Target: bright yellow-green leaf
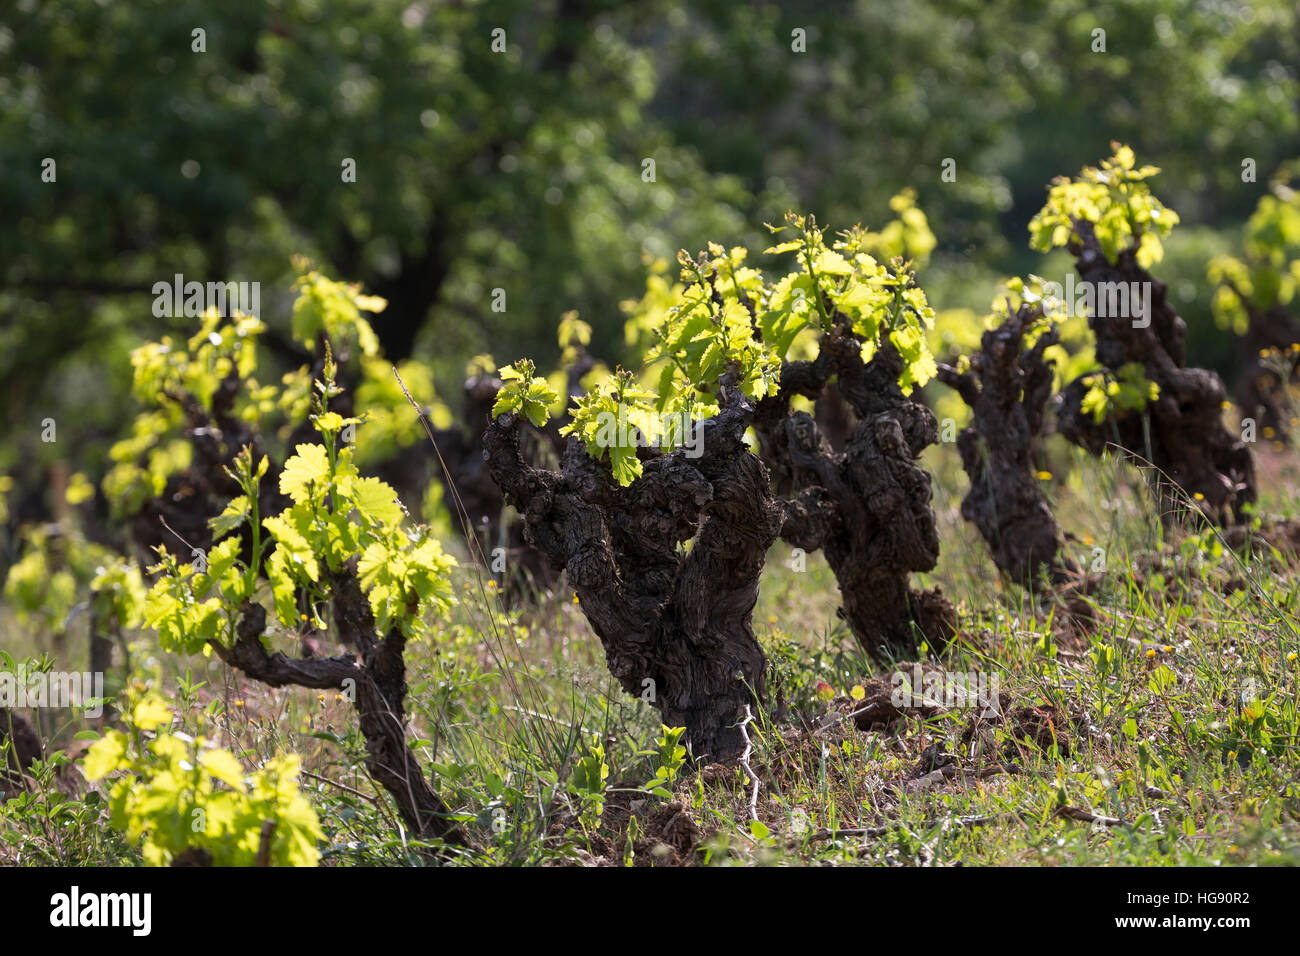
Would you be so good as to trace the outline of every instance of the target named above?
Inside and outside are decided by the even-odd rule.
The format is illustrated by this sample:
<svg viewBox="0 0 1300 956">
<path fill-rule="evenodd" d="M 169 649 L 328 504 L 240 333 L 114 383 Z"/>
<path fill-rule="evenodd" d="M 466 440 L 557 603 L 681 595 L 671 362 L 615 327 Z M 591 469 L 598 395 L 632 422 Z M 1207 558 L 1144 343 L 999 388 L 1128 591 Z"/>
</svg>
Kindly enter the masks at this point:
<svg viewBox="0 0 1300 956">
<path fill-rule="evenodd" d="M 213 749 L 203 752 L 199 759 L 200 765 L 213 777 L 233 788 L 242 792 L 244 788 L 243 769 L 238 760 L 229 751 Z"/>
<path fill-rule="evenodd" d="M 111 730 L 89 747 L 83 761 L 83 772 L 88 781 L 96 781 L 119 768 L 127 750 L 127 739 L 121 731 Z"/>
<path fill-rule="evenodd" d="M 282 494 L 289 495 L 295 503 L 301 504 L 309 500 L 311 496 L 310 487 L 323 485 L 329 478 L 329 465 L 325 447 L 313 444 L 301 444 L 296 447 L 296 454 L 286 462 L 279 481 L 279 488 Z"/>
<path fill-rule="evenodd" d="M 361 514 L 375 524 L 385 527 L 394 527 L 402 521 L 403 513 L 395 491 L 391 486 L 376 478 L 360 478 L 353 483 L 352 500 Z"/>
<path fill-rule="evenodd" d="M 133 724 L 143 730 L 152 730 L 164 723 L 170 723 L 172 716 L 172 711 L 165 701 L 156 696 L 149 695 L 140 699 L 136 704 L 133 710 L 132 719 Z"/>
</svg>

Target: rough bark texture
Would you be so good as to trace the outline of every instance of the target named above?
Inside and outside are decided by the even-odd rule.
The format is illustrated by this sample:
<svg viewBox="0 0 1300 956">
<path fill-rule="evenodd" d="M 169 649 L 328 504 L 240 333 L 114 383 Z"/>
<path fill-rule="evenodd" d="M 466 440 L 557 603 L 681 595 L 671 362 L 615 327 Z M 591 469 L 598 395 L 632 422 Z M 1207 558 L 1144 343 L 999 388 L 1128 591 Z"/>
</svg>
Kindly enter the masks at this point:
<svg viewBox="0 0 1300 956">
<path fill-rule="evenodd" d="M 472 554 L 477 554 L 479 549 L 491 568 L 496 547 L 505 548 L 504 592 L 511 602 L 521 597 L 529 585 L 545 590 L 556 584 L 560 573 L 540 552 L 528 545 L 521 522 L 508 520 L 504 496 L 492 477 L 482 455 L 483 437 L 491 419 L 491 410 L 502 381 L 494 376 L 480 373 L 465 381 L 464 426 L 435 430 L 437 453 L 441 460 L 438 472 L 444 488 L 444 500 L 453 517 L 453 523 L 464 534 L 473 535 L 474 541 L 466 540 Z M 557 448 L 564 444 L 553 427 L 543 433 L 531 432 L 525 440 L 528 460 L 535 462 L 542 447 Z"/>
<path fill-rule="evenodd" d="M 1248 296 L 1243 296 L 1233 287 L 1248 317 L 1247 332 L 1238 339 L 1238 375 L 1235 396 L 1243 417 L 1255 417 L 1259 436 L 1263 438 L 1265 429 L 1272 429 L 1271 439 L 1289 444 L 1295 410 L 1289 392 L 1300 380 L 1300 368 L 1297 364 L 1297 355 L 1289 350 L 1289 346 L 1300 341 L 1300 321 L 1278 304 L 1264 311 L 1255 305 Z M 1282 353 L 1276 361 L 1262 358 L 1261 351 L 1277 348 Z"/>
<path fill-rule="evenodd" d="M 814 418 L 821 433 L 834 451 L 842 452 L 845 448 L 855 423 L 851 409 L 840 393 L 834 381 L 830 381 L 816 399 L 814 410 Z"/>
<path fill-rule="evenodd" d="M 907 586 L 909 573 L 933 570 L 940 551 L 931 499 L 930 477 L 915 461 L 922 450 L 937 440 L 937 422 L 928 408 L 905 397 L 897 384 L 904 362 L 888 340 L 866 365 L 861 360 L 862 343 L 843 322 L 821 340 L 817 360 L 784 362 L 779 392 L 759 402 L 752 418 L 764 462 L 770 466 L 776 491 L 784 497 L 781 539 L 804 550 L 822 549 L 837 579 L 843 603 L 840 613 L 865 651 L 878 661 L 915 654 L 921 637 L 936 650 L 947 644 L 956 630 L 955 612 L 938 588 L 919 592 Z M 836 452 L 807 413 L 789 411 L 795 394 L 816 400 L 832 380 L 858 418 L 841 452 Z"/>
<path fill-rule="evenodd" d="M 609 670 L 629 693 L 640 696 L 653 689 L 652 701 L 668 726 L 685 726 L 695 760 L 726 760 L 741 754 L 745 742 L 738 726 L 746 706 L 765 697 L 765 658 L 752 630 L 751 617 L 766 553 L 781 528 L 781 514 L 771 494 L 766 468 L 743 444 L 747 407 L 735 389 L 725 386 L 720 414 L 698 425 L 704 430 L 702 455 L 689 459 L 683 450 L 644 457 L 644 475 L 625 488 L 615 482 L 606 463 L 594 461 L 576 438 L 569 441 L 558 472 L 531 467 L 520 450 L 521 423 L 516 415 L 503 415 L 489 426 L 484 439 L 486 464 L 510 503 L 524 515 L 525 539 L 566 572 L 584 613 L 605 648 Z M 693 540 L 689 552 L 680 546 Z"/>
<path fill-rule="evenodd" d="M 949 365 L 939 365 L 938 378 L 957 392 L 972 410 L 972 423 L 959 434 L 956 445 L 972 487 L 961 505 L 962 516 L 976 526 L 991 551 L 996 567 L 1023 586 L 1037 587 L 1047 575 L 1059 579 L 1067 569 L 1058 560 L 1063 538 L 1038 481 L 1032 455 L 1043 424 L 1044 408 L 1052 393 L 1053 363 L 1044 359 L 1043 351 L 1059 339 L 1055 327 L 1042 332 L 1030 350 L 1023 349 L 1025 332 L 1043 316 L 1039 308 L 1023 305 L 998 326 L 983 333 L 980 351 L 970 357 L 969 370 L 961 372 Z"/>
<path fill-rule="evenodd" d="M 379 639 L 368 601 L 362 592 L 353 567 L 331 574 L 333 616 L 342 640 L 358 650 L 359 656 L 349 653 L 334 657 L 290 658 L 279 652 L 268 653 L 260 640 L 266 626 L 266 610 L 256 603 L 243 606 L 234 645 L 212 644 L 221 660 L 252 678 L 275 688 L 287 685 L 354 692 L 360 728 L 366 744 L 368 773 L 390 794 L 406 827 L 420 839 L 440 838 L 450 844 L 464 845 L 469 841 L 459 825 L 448 818 L 451 811 L 423 776 L 417 758 L 405 742 L 405 692 L 404 637 L 397 628 Z"/>
<path fill-rule="evenodd" d="M 1080 407 L 1088 388 L 1082 377 L 1069 384 L 1058 400 L 1058 430 L 1069 440 L 1098 456 L 1110 443 L 1156 467 L 1147 471 L 1165 521 L 1187 512 L 1179 487 L 1209 519 L 1226 525 L 1243 518 L 1243 507 L 1257 497 L 1253 461 L 1247 446 L 1228 431 L 1221 420 L 1225 391 L 1221 379 L 1209 370 L 1184 367 L 1186 325 L 1167 300 L 1167 288 L 1137 264 L 1133 250 L 1122 251 L 1113 265 L 1107 260 L 1087 221 L 1075 225 L 1079 237 L 1071 248 L 1080 278 L 1087 283 L 1150 283 L 1149 326 L 1137 329 L 1130 317 L 1089 315 L 1089 324 L 1095 334 L 1097 359 L 1111 372 L 1132 361 L 1142 365 L 1147 378 L 1159 385 L 1159 397 L 1142 412 L 1122 412 L 1098 423 Z"/>
<path fill-rule="evenodd" d="M 444 488 L 444 498 L 461 533 L 474 537 L 466 542 L 472 553 L 482 552 L 494 574 L 502 574 L 506 598 L 511 604 L 527 597 L 532 589 L 548 590 L 559 580 L 559 569 L 525 541 L 522 525 L 507 512 L 503 493 L 493 480 L 482 453 L 484 434 L 492 418 L 491 411 L 502 382 L 496 375 L 480 372 L 464 381 L 463 427 L 434 430 L 439 465 L 438 472 Z M 529 427 L 520 440 L 525 458 L 533 465 L 553 464 L 561 457 L 566 443 L 559 430 L 568 420 L 568 402 L 564 413 L 539 429 Z M 571 342 L 572 358 L 566 369 L 567 391 L 570 400 L 583 394 L 582 378 L 596 366 L 595 360 L 579 343 Z M 498 548 L 504 549 L 504 572 L 495 565 Z"/>
</svg>

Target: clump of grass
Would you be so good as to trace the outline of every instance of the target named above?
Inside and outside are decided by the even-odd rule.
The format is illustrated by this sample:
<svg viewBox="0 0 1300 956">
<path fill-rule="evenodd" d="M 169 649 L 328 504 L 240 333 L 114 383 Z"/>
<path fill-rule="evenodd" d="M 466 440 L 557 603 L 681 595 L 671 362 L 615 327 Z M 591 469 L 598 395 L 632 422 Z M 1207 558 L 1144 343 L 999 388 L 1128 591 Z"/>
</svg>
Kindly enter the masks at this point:
<svg viewBox="0 0 1300 956">
<path fill-rule="evenodd" d="M 1166 532 L 1150 514 L 1141 477 L 1129 466 L 1075 455 L 1049 493 L 1087 580 L 1072 592 L 1034 596 L 991 576 L 985 546 L 956 516 L 955 451 L 938 448 L 936 508 L 946 549 L 932 578 L 960 605 L 960 636 L 940 668 L 997 676 L 1002 716 L 985 718 L 980 707 L 906 708 L 884 725 L 860 729 L 850 716 L 860 705 L 854 690 L 911 665 L 872 666 L 837 619 L 835 579 L 816 554 L 798 571 L 778 545 L 771 553 L 754 619 L 771 663 L 769 704 L 746 727 L 752 750 L 745 763 L 683 771 L 666 795 L 651 793 L 661 730 L 653 707 L 622 692 L 604 666 L 600 646 L 564 591 L 528 611 L 510 611 L 466 569 L 457 585 L 465 598 L 435 640 L 408 648 L 411 740 L 441 793 L 478 837 L 479 848 L 454 865 L 955 865 L 1211 865 L 1299 863 L 1297 560 L 1264 547 L 1233 553 L 1214 532 Z M 213 660 L 180 664 L 141 633 L 132 646 L 133 679 L 161 688 L 175 701 L 182 725 L 204 716 L 247 765 L 290 750 L 303 757 L 303 784 L 326 830 L 323 865 L 358 866 L 426 863 L 363 766 L 364 744 L 336 695 L 250 685 Z M 139 856 L 106 825 L 106 806 L 75 769 L 88 722 L 44 715 L 49 758 L 33 770 L 27 791 L 0 805 L 0 861 L 13 865 L 137 865 Z M 586 813 L 574 772 L 598 744 L 606 771 L 600 819 Z M 1298 509 L 1289 485 L 1273 483 L 1259 509 L 1290 518 Z M 29 633 L 10 652 L 34 654 L 49 648 Z"/>
</svg>

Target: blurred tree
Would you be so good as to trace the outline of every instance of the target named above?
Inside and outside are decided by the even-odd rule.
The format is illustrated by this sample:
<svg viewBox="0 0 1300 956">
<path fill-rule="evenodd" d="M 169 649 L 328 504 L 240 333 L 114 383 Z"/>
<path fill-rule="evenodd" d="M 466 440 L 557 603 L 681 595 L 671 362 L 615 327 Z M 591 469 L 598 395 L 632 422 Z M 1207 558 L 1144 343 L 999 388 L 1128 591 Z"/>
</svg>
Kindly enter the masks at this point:
<svg viewBox="0 0 1300 956">
<path fill-rule="evenodd" d="M 681 140 L 697 144 L 708 168 L 738 172 L 753 193 L 788 190 L 827 223 L 881 218 L 887 197 L 910 185 L 948 251 L 1008 254 L 989 211 L 1004 213 L 1001 233 L 1018 250 L 1024 224 L 1043 202 L 1043 182 L 1120 139 L 1166 169 L 1173 203 L 1197 219 L 1249 214 L 1259 188 L 1242 189 L 1242 159 L 1251 156 L 1264 171 L 1293 154 L 1300 139 L 1300 20 L 1292 0 L 1202 3 L 1189 0 L 1082 3 L 1077 0 L 839 0 L 813 5 L 790 0 L 738 7 L 724 0 L 675 4 L 658 64 L 662 77 L 652 110 Z M 940 178 L 945 158 L 955 159 L 955 183 Z"/>
<path fill-rule="evenodd" d="M 390 358 L 409 356 L 429 318 L 439 354 L 460 363 L 487 343 L 507 338 L 538 352 L 554 351 L 553 326 L 561 311 L 575 306 L 612 320 L 597 330 L 597 345 L 616 342 L 622 332 L 614 305 L 640 282 L 641 247 L 668 254 L 667 224 L 674 236 L 735 235 L 745 197 L 736 183 L 704 174 L 690 150 L 676 148 L 641 113 L 655 86 L 650 57 L 598 22 L 618 14 L 618 4 L 601 0 L 477 4 L 344 0 L 326 5 L 302 0 L 224 7 L 184 0 L 113 5 L 57 0 L 22 4 L 0 17 L 0 50 L 8 62 L 0 88 L 0 161 L 8 215 L 0 229 L 5 325 L 2 375 L 12 404 L 28 404 L 51 367 L 80 347 L 101 346 L 122 325 L 156 333 L 148 289 L 180 272 L 200 282 L 237 279 L 287 285 L 290 251 L 306 251 L 391 301 L 376 329 Z M 131 295 L 129 310 L 100 307 L 107 297 Z M 46 157 L 54 161 L 54 181 L 43 181 Z"/>
<path fill-rule="evenodd" d="M 0 443 L 0 472 L 65 453 L 39 443 L 39 421 L 54 416 L 93 474 L 120 425 L 130 370 L 103 358 L 193 322 L 152 317 L 150 287 L 179 273 L 198 280 L 260 280 L 271 346 L 286 351 L 291 252 L 301 252 L 391 301 L 375 327 L 392 359 L 418 352 L 432 358 L 440 391 L 456 395 L 465 358 L 502 346 L 551 364 L 557 316 L 576 307 L 593 326 L 592 353 L 614 360 L 624 351 L 618 302 L 643 290 L 643 253 L 670 259 L 677 245 L 756 243 L 750 224 L 779 220 L 786 207 L 806 208 L 837 228 L 885 220 L 889 196 L 912 186 L 940 241 L 926 275 L 955 297 L 987 276 L 971 269 L 1021 274 L 1036 264 L 1021 238 L 1047 179 L 1124 139 L 1165 170 L 1164 192 L 1189 223 L 1221 227 L 1246 217 L 1266 186 L 1242 180 L 1242 159 L 1254 159 L 1262 182 L 1280 159 L 1300 153 L 1300 21 L 1293 0 L 1152 0 L 1139 4 L 1074 0 L 835 0 L 815 5 L 780 0 L 741 5 L 717 0 L 288 0 L 222 5 L 186 0 L 102 4 L 88 0 L 15 0 L 0 16 L 0 418 L 17 440 Z M 1199 265 L 1191 281 L 1209 290 Z"/>
</svg>

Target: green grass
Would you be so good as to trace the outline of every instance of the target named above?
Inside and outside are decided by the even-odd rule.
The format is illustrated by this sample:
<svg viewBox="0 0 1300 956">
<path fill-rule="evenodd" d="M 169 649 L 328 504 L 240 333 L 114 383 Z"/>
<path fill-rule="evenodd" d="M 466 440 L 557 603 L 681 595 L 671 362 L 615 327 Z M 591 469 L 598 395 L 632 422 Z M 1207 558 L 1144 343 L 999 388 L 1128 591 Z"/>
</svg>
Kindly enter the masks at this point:
<svg viewBox="0 0 1300 956">
<path fill-rule="evenodd" d="M 966 707 L 931 713 L 907 711 L 887 727 L 859 731 L 845 716 L 856 707 L 852 689 L 892 670 L 871 667 L 837 619 L 835 581 L 818 554 L 798 573 L 781 544 L 771 554 L 753 620 L 773 665 L 769 707 L 746 727 L 753 745 L 747 766 L 707 767 L 679 778 L 669 799 L 644 789 L 661 763 L 651 752 L 661 729 L 653 709 L 619 690 L 570 592 L 523 614 L 507 614 L 468 568 L 458 572 L 461 601 L 438 642 L 408 649 L 411 739 L 445 799 L 469 820 L 481 849 L 453 860 L 460 865 L 602 864 L 1159 865 L 1299 864 L 1296 561 L 1274 552 L 1228 552 L 1213 533 L 1165 533 L 1154 519 L 1140 475 L 1126 465 L 1094 461 L 1054 445 L 1050 493 L 1075 558 L 1090 568 L 1100 548 L 1105 567 L 1087 591 L 1034 598 L 998 579 L 981 540 L 957 513 L 966 484 L 951 445 L 930 449 L 943 554 L 937 570 L 916 583 L 940 584 L 960 609 L 960 638 L 941 666 L 950 671 L 996 674 L 1007 703 L 1000 719 Z M 325 865 L 390 865 L 420 862 L 383 791 L 368 778 L 350 705 L 332 695 L 258 687 L 204 657 L 183 660 L 161 653 L 146 632 L 132 642 L 133 680 L 159 688 L 175 703 L 188 732 L 207 714 L 210 734 L 250 765 L 277 752 L 299 752 L 307 772 L 302 781 L 329 837 Z M 33 790 L 0 806 L 0 864 L 136 865 L 139 854 L 115 835 L 75 764 L 86 723 L 49 710 L 40 719 L 58 752 L 36 772 Z M 1260 450 L 1262 514 L 1290 517 L 1297 513 L 1294 454 Z M 593 738 L 602 742 L 609 770 L 603 817 L 597 821 L 568 783 Z M 57 652 L 0 610 L 0 627 L 19 636 L 5 646 L 15 657 Z M 74 628 L 56 659 L 66 669 L 85 661 L 84 635 Z"/>
</svg>

